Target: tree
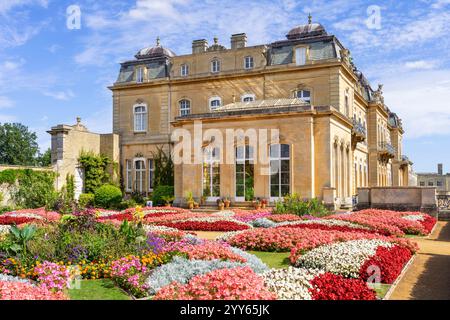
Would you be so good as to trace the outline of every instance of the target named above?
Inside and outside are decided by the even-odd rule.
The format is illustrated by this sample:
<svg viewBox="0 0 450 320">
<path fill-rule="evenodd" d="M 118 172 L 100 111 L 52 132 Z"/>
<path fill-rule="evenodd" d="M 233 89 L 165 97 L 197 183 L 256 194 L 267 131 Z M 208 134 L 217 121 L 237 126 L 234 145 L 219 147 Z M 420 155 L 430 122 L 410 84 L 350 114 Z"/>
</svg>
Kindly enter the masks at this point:
<svg viewBox="0 0 450 320">
<path fill-rule="evenodd" d="M 49 147 L 43 154 L 39 154 L 39 155 L 37 159 L 38 165 L 43 167 L 47 167 L 51 165 L 51 150 Z"/>
<path fill-rule="evenodd" d="M 28 127 L 19 123 L 5 123 L 0 125 L 0 163 L 12 165 L 36 165 L 36 158 L 39 150 L 36 133 L 29 131 Z"/>
</svg>

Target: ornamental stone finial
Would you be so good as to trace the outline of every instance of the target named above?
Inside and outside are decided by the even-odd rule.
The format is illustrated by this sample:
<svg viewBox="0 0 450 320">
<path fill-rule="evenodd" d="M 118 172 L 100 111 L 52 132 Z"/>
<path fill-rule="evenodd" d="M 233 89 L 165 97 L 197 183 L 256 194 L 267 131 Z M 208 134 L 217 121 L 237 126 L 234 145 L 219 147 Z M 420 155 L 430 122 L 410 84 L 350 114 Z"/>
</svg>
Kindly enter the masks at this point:
<svg viewBox="0 0 450 320">
<path fill-rule="evenodd" d="M 218 37 L 216 37 L 218 36 L 214 37 L 214 44 L 216 44 L 217 46 L 218 42 Z"/>
<path fill-rule="evenodd" d="M 156 40 L 156 45 L 159 46 L 160 46 L 160 37 L 158 36 Z"/>
<path fill-rule="evenodd" d="M 78 116 L 76 119 L 77 123 L 78 126 L 81 122 L 81 117 Z"/>
<path fill-rule="evenodd" d="M 312 17 L 311 13 L 309 13 L 308 18 L 308 24 L 312 24 Z"/>
</svg>

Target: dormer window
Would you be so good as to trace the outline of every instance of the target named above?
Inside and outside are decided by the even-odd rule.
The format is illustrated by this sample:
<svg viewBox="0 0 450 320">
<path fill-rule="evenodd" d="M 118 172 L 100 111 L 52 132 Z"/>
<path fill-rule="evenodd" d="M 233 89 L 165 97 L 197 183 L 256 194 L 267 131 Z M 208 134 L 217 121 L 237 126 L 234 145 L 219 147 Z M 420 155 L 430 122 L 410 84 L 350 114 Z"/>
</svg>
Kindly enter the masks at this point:
<svg viewBox="0 0 450 320">
<path fill-rule="evenodd" d="M 216 59 L 214 59 L 213 61 L 212 59 L 211 66 L 211 72 L 216 73 L 220 72 L 220 61 Z"/>
<path fill-rule="evenodd" d="M 244 63 L 244 68 L 248 70 L 249 69 L 253 69 L 254 65 L 254 60 L 252 56 L 247 56 L 246 58 L 245 56 Z"/>
<path fill-rule="evenodd" d="M 255 101 L 255 95 L 253 94 L 246 94 L 242 96 L 241 99 L 242 102 L 250 102 Z"/>
<path fill-rule="evenodd" d="M 222 105 L 222 102 L 220 97 L 213 97 L 209 99 L 209 104 L 211 112 L 212 111 L 218 108 Z"/>
<path fill-rule="evenodd" d="M 188 76 L 189 72 L 189 66 L 187 64 L 183 64 L 182 66 L 181 64 L 181 76 Z"/>
<path fill-rule="evenodd" d="M 295 49 L 295 62 L 297 66 L 305 65 L 306 63 L 306 54 L 307 52 L 306 47 L 299 47 Z"/>
<path fill-rule="evenodd" d="M 310 103 L 311 101 L 311 92 L 308 90 L 298 90 L 296 93 L 296 98 L 298 98 L 304 100 L 306 102 Z"/>
<path fill-rule="evenodd" d="M 138 67 L 136 71 L 137 71 L 136 76 L 136 82 L 139 83 L 143 83 L 144 81 L 144 68 L 142 67 Z"/>
<path fill-rule="evenodd" d="M 137 132 L 146 132 L 147 130 L 147 109 L 146 105 L 138 105 L 134 106 L 134 131 Z"/>
</svg>

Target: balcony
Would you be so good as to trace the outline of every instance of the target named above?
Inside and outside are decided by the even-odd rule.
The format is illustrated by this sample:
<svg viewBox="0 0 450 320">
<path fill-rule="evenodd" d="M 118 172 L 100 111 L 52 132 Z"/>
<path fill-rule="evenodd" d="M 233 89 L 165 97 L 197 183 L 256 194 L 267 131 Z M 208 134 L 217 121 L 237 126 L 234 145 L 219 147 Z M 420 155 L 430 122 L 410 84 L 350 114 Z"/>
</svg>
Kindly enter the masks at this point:
<svg viewBox="0 0 450 320">
<path fill-rule="evenodd" d="M 385 142 L 380 142 L 378 148 L 378 153 L 380 157 L 381 160 L 385 160 L 387 161 L 390 159 L 395 158 L 396 152 L 395 148 L 389 143 Z"/>
<path fill-rule="evenodd" d="M 400 166 L 403 167 L 410 165 L 414 164 L 413 163 L 406 155 L 402 155 L 400 162 Z"/>
<path fill-rule="evenodd" d="M 353 119 L 352 139 L 353 144 L 356 146 L 357 143 L 365 141 L 367 136 L 366 129 L 362 124 L 363 123 L 359 122 L 355 119 Z"/>
</svg>

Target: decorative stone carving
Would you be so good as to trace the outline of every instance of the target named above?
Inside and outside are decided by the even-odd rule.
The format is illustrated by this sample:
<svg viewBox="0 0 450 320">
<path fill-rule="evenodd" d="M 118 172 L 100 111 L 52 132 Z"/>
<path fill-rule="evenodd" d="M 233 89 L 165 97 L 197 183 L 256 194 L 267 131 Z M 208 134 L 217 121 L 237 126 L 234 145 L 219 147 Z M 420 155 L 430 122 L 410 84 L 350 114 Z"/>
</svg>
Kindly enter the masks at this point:
<svg viewBox="0 0 450 320">
<path fill-rule="evenodd" d="M 350 67 L 351 65 L 350 55 L 350 51 L 347 49 L 343 49 L 341 50 L 340 51 L 341 57 L 341 61 L 346 64 L 346 65 Z"/>
<path fill-rule="evenodd" d="M 382 88 L 383 90 L 383 84 L 379 84 L 378 87 L 378 89 L 374 92 L 373 96 L 373 100 L 374 102 L 384 104 L 384 100 L 383 93 Z"/>
</svg>

